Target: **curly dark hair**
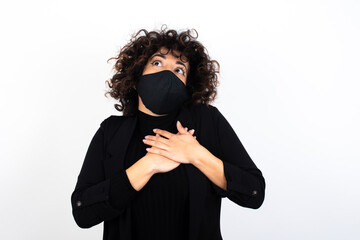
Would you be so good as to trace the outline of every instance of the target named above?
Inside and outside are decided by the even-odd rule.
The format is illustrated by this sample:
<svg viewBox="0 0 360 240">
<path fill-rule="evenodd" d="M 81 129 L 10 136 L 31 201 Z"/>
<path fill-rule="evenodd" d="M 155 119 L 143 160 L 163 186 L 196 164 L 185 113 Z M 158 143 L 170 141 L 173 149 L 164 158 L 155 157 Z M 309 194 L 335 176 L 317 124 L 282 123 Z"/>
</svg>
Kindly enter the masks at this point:
<svg viewBox="0 0 360 240">
<path fill-rule="evenodd" d="M 186 81 L 186 87 L 189 92 L 191 97 L 183 105 L 205 104 L 207 106 L 214 100 L 217 94 L 216 88 L 219 85 L 217 73 L 219 73 L 220 65 L 216 60 L 211 60 L 205 47 L 197 40 L 198 36 L 197 32 L 194 28 L 197 36 L 193 38 L 190 29 L 179 33 L 175 30 L 171 29 L 161 28 L 160 31 L 148 31 L 144 29 L 139 30 L 131 39 L 129 43 L 124 46 L 116 57 L 111 57 L 108 61 L 116 58 L 116 62 L 113 68 L 116 72 L 109 81 L 105 81 L 110 89 L 105 94 L 106 98 L 108 94 L 115 99 L 119 100 L 120 104 L 113 104 L 118 111 L 123 111 L 123 116 L 130 116 L 134 115 L 138 107 L 138 94 L 135 88 L 138 79 L 142 74 L 144 68 L 147 63 L 149 58 L 161 48 L 164 47 L 173 53 L 173 50 L 180 52 L 180 60 L 184 55 L 189 62 L 189 71 Z M 145 36 L 138 36 L 141 32 L 145 32 Z M 218 69 L 214 68 L 216 63 Z"/>
</svg>

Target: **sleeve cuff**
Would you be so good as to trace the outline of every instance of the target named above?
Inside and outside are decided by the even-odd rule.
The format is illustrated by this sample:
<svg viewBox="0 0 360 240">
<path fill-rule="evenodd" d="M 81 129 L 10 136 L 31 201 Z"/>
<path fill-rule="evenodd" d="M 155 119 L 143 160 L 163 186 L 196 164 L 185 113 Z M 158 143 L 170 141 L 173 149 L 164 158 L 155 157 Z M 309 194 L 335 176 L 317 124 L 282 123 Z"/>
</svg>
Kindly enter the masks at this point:
<svg viewBox="0 0 360 240">
<path fill-rule="evenodd" d="M 236 192 L 242 193 L 249 196 L 255 196 L 259 193 L 258 192 L 257 190 L 242 186 L 240 182 L 238 181 L 241 181 L 241 176 L 236 176 L 242 173 L 240 173 L 235 168 L 238 166 L 233 165 L 230 163 L 223 161 L 224 169 L 224 175 L 226 179 L 227 183 L 227 189 L 226 191 L 219 187 L 215 184 L 212 181 L 211 184 L 216 192 L 218 194 L 222 197 L 231 197 L 235 191 Z M 237 179 L 237 182 L 234 182 L 233 179 Z M 245 181 L 245 179 L 242 180 Z"/>
</svg>

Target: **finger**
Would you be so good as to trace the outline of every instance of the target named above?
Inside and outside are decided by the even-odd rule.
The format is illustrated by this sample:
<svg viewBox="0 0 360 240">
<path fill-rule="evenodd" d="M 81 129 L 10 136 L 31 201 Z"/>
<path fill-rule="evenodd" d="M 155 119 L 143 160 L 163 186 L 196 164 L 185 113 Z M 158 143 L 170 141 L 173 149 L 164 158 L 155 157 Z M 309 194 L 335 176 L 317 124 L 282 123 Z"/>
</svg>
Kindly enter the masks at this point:
<svg viewBox="0 0 360 240">
<path fill-rule="evenodd" d="M 180 122 L 181 121 L 177 121 L 176 125 L 178 130 L 181 134 L 188 134 L 187 129 L 188 128 L 184 128 Z"/>
<path fill-rule="evenodd" d="M 168 150 L 169 150 L 169 145 L 165 142 L 169 140 L 167 140 L 163 138 L 162 139 L 159 135 L 156 137 L 151 139 L 149 138 L 143 139 L 144 144 L 159 148 L 159 149 Z"/>
<path fill-rule="evenodd" d="M 188 128 L 186 127 L 184 128 L 181 123 L 180 121 L 177 121 L 176 125 L 178 130 L 180 133 L 181 134 L 191 134 L 188 132 Z"/>
<path fill-rule="evenodd" d="M 185 128 L 187 132 L 188 133 L 192 134 L 189 130 L 188 132 L 188 128 L 186 126 Z M 181 135 L 181 133 L 179 132 L 175 135 Z"/>
<path fill-rule="evenodd" d="M 167 138 L 168 140 L 172 135 L 176 135 L 165 130 L 159 129 L 153 129 L 153 131 L 157 134 L 161 135 Z"/>
<path fill-rule="evenodd" d="M 146 140 L 155 141 L 163 143 L 167 145 L 169 144 L 169 140 L 160 136 L 159 134 L 154 135 L 156 136 L 151 135 L 147 135 L 143 138 Z"/>
<path fill-rule="evenodd" d="M 154 147 L 150 148 L 146 148 L 147 151 L 154 154 L 158 154 L 168 158 L 171 159 L 170 157 L 170 153 L 168 151 L 164 150 Z"/>
</svg>

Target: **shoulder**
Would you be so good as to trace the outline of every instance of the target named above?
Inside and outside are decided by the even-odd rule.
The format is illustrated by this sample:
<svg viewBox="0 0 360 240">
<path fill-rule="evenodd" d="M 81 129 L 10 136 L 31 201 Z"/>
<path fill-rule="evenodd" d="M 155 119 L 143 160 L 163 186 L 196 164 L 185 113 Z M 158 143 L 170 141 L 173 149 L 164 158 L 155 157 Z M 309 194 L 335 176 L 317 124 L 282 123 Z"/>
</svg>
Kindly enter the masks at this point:
<svg viewBox="0 0 360 240">
<path fill-rule="evenodd" d="M 130 117 L 115 115 L 111 115 L 106 118 L 100 123 L 100 129 L 102 129 L 104 134 L 105 140 L 107 142 L 111 142 L 111 140 L 116 134 L 118 130 L 125 121 L 127 119 L 132 118 Z"/>
<path fill-rule="evenodd" d="M 217 108 L 213 105 L 211 104 L 205 105 L 207 104 L 195 104 L 197 105 L 192 105 L 188 107 L 190 111 L 197 112 L 204 114 L 210 113 L 214 111 L 214 109 L 215 109 Z"/>
<path fill-rule="evenodd" d="M 115 129 L 121 126 L 121 125 L 127 117 L 123 116 L 115 115 L 110 115 L 101 122 L 100 125 L 101 128 L 106 131 L 109 129 Z"/>
<path fill-rule="evenodd" d="M 200 117 L 210 118 L 214 119 L 216 118 L 221 114 L 217 107 L 211 104 L 205 105 L 207 104 L 196 104 L 198 105 L 193 105 L 190 107 L 189 107 L 191 112 L 195 115 L 200 115 Z"/>
<path fill-rule="evenodd" d="M 213 125 L 214 126 L 222 128 L 223 127 L 229 127 L 230 123 L 222 112 L 215 106 L 211 104 L 208 105 L 204 104 L 200 104 L 192 107 L 193 111 L 192 111 L 194 116 L 199 119 L 202 119 L 202 122 L 206 122 Z"/>
</svg>

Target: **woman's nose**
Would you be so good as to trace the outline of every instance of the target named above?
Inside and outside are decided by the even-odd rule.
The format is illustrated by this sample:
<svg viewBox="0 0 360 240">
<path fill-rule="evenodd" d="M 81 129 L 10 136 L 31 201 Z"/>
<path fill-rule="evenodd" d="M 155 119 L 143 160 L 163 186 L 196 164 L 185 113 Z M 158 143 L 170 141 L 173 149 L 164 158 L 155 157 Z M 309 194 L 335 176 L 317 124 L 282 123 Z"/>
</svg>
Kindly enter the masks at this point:
<svg viewBox="0 0 360 240">
<path fill-rule="evenodd" d="M 172 71 L 172 67 L 168 66 L 167 67 L 166 65 L 165 70 L 168 70 Z"/>
</svg>

